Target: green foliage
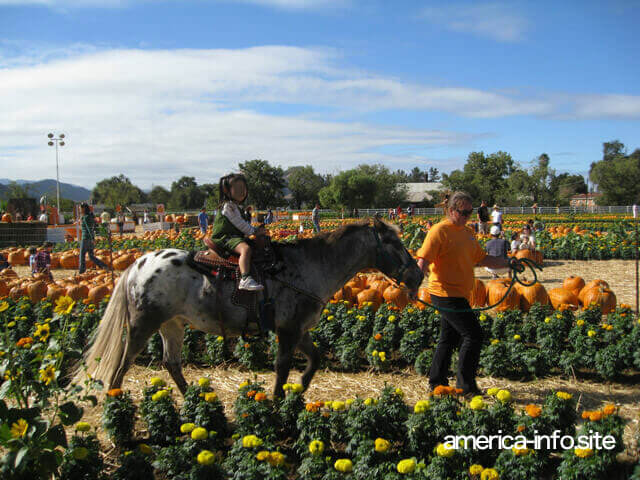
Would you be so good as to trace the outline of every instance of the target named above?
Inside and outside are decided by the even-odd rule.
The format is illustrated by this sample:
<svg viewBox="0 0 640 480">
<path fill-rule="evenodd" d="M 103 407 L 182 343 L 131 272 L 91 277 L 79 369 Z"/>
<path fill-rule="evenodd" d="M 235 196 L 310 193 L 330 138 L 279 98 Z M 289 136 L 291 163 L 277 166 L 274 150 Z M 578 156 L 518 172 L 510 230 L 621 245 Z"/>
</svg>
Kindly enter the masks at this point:
<svg viewBox="0 0 640 480">
<path fill-rule="evenodd" d="M 283 205 L 284 203 L 283 189 L 286 184 L 284 177 L 284 172 L 281 167 L 274 167 L 264 160 L 256 159 L 239 164 L 239 168 L 246 178 L 249 192 L 247 202 L 261 209 Z"/>
<path fill-rule="evenodd" d="M 105 430 L 114 444 L 121 447 L 131 441 L 135 422 L 136 407 L 132 400 L 129 392 L 124 392 L 118 395 L 108 395 L 103 404 L 102 425 Z"/>
<path fill-rule="evenodd" d="M 94 202 L 103 204 L 109 207 L 114 208 L 118 205 L 126 206 L 132 203 L 142 203 L 145 199 L 144 192 L 130 181 L 130 179 L 122 174 L 118 176 L 114 176 L 110 178 L 99 181 L 94 188 L 92 192 L 92 198 Z"/>
</svg>

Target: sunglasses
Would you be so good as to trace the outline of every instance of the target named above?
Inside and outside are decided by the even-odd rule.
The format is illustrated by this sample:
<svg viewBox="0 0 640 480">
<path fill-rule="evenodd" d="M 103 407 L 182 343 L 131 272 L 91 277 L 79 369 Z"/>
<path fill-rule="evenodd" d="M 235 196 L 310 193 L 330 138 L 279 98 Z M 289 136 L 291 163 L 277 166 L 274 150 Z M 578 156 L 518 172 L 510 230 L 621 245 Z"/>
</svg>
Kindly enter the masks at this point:
<svg viewBox="0 0 640 480">
<path fill-rule="evenodd" d="M 473 211 L 473 209 L 466 210 L 462 210 L 456 209 L 457 212 L 461 215 L 466 217 L 471 215 Z"/>
</svg>

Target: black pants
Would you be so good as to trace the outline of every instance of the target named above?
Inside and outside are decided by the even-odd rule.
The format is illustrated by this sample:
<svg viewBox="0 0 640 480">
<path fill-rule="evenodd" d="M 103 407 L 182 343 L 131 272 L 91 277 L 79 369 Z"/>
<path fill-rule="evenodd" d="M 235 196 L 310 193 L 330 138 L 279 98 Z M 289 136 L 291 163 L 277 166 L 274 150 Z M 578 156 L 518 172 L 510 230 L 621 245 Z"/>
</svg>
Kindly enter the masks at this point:
<svg viewBox="0 0 640 480">
<path fill-rule="evenodd" d="M 441 320 L 441 329 L 439 341 L 434 355 L 430 371 L 430 384 L 433 388 L 438 385 L 448 385 L 448 375 L 453 349 L 459 345 L 459 353 L 457 379 L 457 388 L 461 388 L 465 392 L 476 390 L 477 386 L 475 379 L 479 361 L 482 343 L 482 330 L 475 312 L 457 313 L 440 310 Z M 431 302 L 437 308 L 444 307 L 452 309 L 469 309 L 470 305 L 466 299 L 461 297 L 440 297 L 431 295 Z"/>
</svg>

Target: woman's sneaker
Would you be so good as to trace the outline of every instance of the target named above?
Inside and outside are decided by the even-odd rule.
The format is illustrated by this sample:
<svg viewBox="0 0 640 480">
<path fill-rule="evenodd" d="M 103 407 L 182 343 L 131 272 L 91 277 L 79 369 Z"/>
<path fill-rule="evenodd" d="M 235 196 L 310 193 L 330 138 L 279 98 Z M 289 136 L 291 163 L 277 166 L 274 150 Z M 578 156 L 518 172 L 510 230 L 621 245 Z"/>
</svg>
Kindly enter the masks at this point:
<svg viewBox="0 0 640 480">
<path fill-rule="evenodd" d="M 239 284 L 238 289 L 242 290 L 255 291 L 259 291 L 264 289 L 263 285 L 255 281 L 251 276 L 241 278 Z"/>
</svg>

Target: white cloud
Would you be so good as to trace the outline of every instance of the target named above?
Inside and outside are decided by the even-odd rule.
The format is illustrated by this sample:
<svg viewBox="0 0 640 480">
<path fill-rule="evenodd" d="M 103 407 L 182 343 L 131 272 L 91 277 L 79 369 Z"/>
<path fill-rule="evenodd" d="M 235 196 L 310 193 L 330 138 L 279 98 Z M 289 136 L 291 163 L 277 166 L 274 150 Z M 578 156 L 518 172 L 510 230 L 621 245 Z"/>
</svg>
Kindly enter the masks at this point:
<svg viewBox="0 0 640 480">
<path fill-rule="evenodd" d="M 423 8 L 421 13 L 422 17 L 437 25 L 442 25 L 451 30 L 464 33 L 470 33 L 504 42 L 511 42 L 521 40 L 528 29 L 528 23 L 525 17 L 510 3 L 469 3 L 461 4 L 457 4 Z"/>
<path fill-rule="evenodd" d="M 0 165 L 8 164 L 9 177 L 31 179 L 55 176 L 53 151 L 46 146 L 46 132 L 66 132 L 69 144 L 62 150 L 62 179 L 90 186 L 103 177 L 123 172 L 142 185 L 167 184 L 182 174 L 195 175 L 200 182 L 210 181 L 248 159 L 261 157 L 281 166 L 312 164 L 321 172 L 330 172 L 368 162 L 382 162 L 394 168 L 418 165 L 421 157 L 411 157 L 401 152 L 452 145 L 472 148 L 475 133 L 375 125 L 352 120 L 364 112 L 392 110 L 443 111 L 462 116 L 484 118 L 523 115 L 546 117 L 557 116 L 559 109 L 581 118 L 609 116 L 640 118 L 640 97 L 607 95 L 524 98 L 513 92 L 507 94 L 460 87 L 431 87 L 338 67 L 335 53 L 329 50 L 271 46 L 232 50 L 99 50 L 77 46 L 53 60 L 47 52 L 33 52 L 10 58 L 0 55 Z M 312 112 L 292 115 L 291 110 Z"/>
</svg>

